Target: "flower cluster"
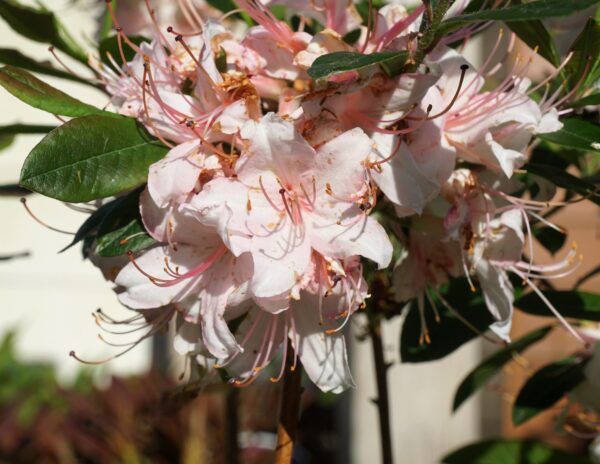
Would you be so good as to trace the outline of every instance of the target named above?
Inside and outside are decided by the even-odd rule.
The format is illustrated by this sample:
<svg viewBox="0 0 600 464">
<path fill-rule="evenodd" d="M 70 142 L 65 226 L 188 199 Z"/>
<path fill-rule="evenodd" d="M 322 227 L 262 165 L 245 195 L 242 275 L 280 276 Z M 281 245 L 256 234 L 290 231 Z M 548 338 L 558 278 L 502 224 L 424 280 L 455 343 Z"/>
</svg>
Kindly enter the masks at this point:
<svg viewBox="0 0 600 464">
<path fill-rule="evenodd" d="M 381 269 L 390 267 L 394 250 L 389 233 L 404 247 L 394 271 L 394 292 L 399 302 L 416 298 L 422 312 L 425 300 L 439 294 L 437 289 L 450 278 L 463 275 L 481 289 L 495 322 L 490 328 L 502 338 L 508 340 L 514 291 L 506 272 L 517 275 L 543 297 L 531 280 L 562 276 L 577 266 L 575 249 L 560 263 L 541 267 L 522 257 L 528 252 L 525 230 L 547 203 L 513 197 L 514 175 L 526 162 L 533 135 L 560 130 L 558 93 L 531 98 L 545 83 L 532 87 L 525 76 L 527 63 L 517 63 L 508 76 L 491 88 L 486 78 L 498 69 L 490 60 L 477 70 L 456 50 L 444 45 L 457 37 L 442 41 L 419 62 L 415 62 L 423 6 L 411 12 L 394 3 L 371 13 L 370 24 L 364 26 L 352 3 L 326 0 L 280 0 L 275 2 L 239 0 L 240 9 L 257 24 L 237 35 L 227 26 L 230 17 L 214 23 L 190 14 L 190 28 L 200 32 L 185 34 L 155 23 L 154 40 L 137 44 L 126 35 L 113 14 L 121 56 L 109 56 L 112 66 L 93 60 L 93 65 L 111 96 L 111 103 L 118 113 L 136 118 L 171 150 L 166 157 L 150 167 L 147 187 L 139 199 L 144 227 L 161 245 L 133 254 L 116 278 L 121 303 L 137 311 L 158 308 L 177 320 L 176 351 L 192 357 L 211 356 L 239 385 L 251 382 L 281 349 L 293 348 L 311 379 L 324 391 L 339 392 L 352 385 L 342 328 L 370 297 L 362 268 L 367 259 Z M 357 56 L 405 55 L 400 73 L 375 64 L 330 73 L 315 80 L 309 70 L 321 56 L 336 53 Z M 284 4 L 301 18 L 297 31 L 275 17 L 268 7 L 271 3 Z M 308 33 L 311 20 L 324 26 L 318 33 Z M 127 47 L 137 52 L 131 61 L 124 58 Z M 361 33 L 352 42 L 347 34 L 357 30 Z M 459 1 L 448 14 L 460 11 Z M 284 373 L 284 363 L 273 381 Z"/>
</svg>

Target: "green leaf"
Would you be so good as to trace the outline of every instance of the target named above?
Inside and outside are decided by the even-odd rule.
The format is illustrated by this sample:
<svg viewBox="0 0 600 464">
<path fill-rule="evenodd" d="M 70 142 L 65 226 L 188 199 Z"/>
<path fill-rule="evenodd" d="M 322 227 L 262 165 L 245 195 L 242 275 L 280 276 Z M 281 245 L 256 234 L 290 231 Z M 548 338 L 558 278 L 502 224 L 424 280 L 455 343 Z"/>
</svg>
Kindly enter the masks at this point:
<svg viewBox="0 0 600 464">
<path fill-rule="evenodd" d="M 594 185 L 582 179 L 576 177 L 561 169 L 546 164 L 536 163 L 528 163 L 525 169 L 529 172 L 545 178 L 549 180 L 559 187 L 561 187 L 579 194 L 600 205 L 600 195 Z"/>
<path fill-rule="evenodd" d="M 22 69 L 11 66 L 0 67 L 0 84 L 13 95 L 31 106 L 54 114 L 72 117 L 84 116 L 94 114 L 112 114 L 80 101 L 45 83 L 26 71 Z"/>
<path fill-rule="evenodd" d="M 70 73 L 54 67 L 48 62 L 39 62 L 23 54 L 18 50 L 7 48 L 0 48 L 0 63 L 25 69 L 34 72 L 57 77 L 91 85 L 90 81 L 78 77 Z"/>
<path fill-rule="evenodd" d="M 553 255 L 561 249 L 564 245 L 566 241 L 566 235 L 549 226 L 533 228 L 533 234 L 540 244 Z"/>
<path fill-rule="evenodd" d="M 573 43 L 570 49 L 572 56 L 565 68 L 569 77 L 569 83 L 571 89 L 583 78 L 578 93 L 585 91 L 600 77 L 600 26 L 594 19 L 589 18 L 583 30 Z"/>
<path fill-rule="evenodd" d="M 138 251 L 149 247 L 156 243 L 154 239 L 148 235 L 143 225 L 140 213 L 139 204 L 139 197 L 142 190 L 138 189 L 137 190 L 114 201 L 112 207 L 105 216 L 99 225 L 97 233 L 97 238 L 96 253 L 101 256 L 106 257 L 110 257 L 123 255 L 130 251 Z"/>
<path fill-rule="evenodd" d="M 114 70 L 116 70 L 113 64 L 108 57 L 109 53 L 117 64 L 123 64 L 121 55 L 118 44 L 118 40 L 116 34 L 102 39 L 99 45 L 98 51 L 101 61 L 105 64 L 109 66 Z M 136 51 L 129 46 L 123 44 L 123 54 L 127 62 L 130 62 L 136 56 Z M 138 46 L 143 42 L 150 43 L 150 40 L 145 37 L 136 35 L 137 36 L 128 36 L 131 41 Z"/>
<path fill-rule="evenodd" d="M 600 93 L 595 93 L 597 94 L 592 94 L 575 101 L 576 102 L 569 103 L 569 106 L 575 108 L 579 108 L 587 106 L 591 106 L 600 105 Z"/>
<path fill-rule="evenodd" d="M 532 49 L 538 49 L 538 54 L 556 67 L 560 66 L 561 58 L 557 50 L 553 39 L 543 24 L 540 20 L 529 20 L 527 21 L 512 21 L 507 23 L 508 27 L 524 42 Z"/>
<path fill-rule="evenodd" d="M 21 35 L 33 41 L 50 44 L 79 61 L 83 63 L 87 63 L 87 57 L 85 51 L 75 42 L 66 29 L 55 16 L 54 14 L 44 9 L 37 9 L 22 5 L 14 0 L 0 0 L 0 15 L 8 24 L 11 28 Z"/>
<path fill-rule="evenodd" d="M 543 140 L 548 141 L 563 146 L 589 152 L 591 151 L 600 152 L 600 126 L 582 119 L 576 118 L 569 118 L 562 121 L 564 125 L 562 129 L 556 132 L 536 135 Z"/>
<path fill-rule="evenodd" d="M 154 239 L 147 234 L 140 219 L 137 218 L 132 220 L 125 226 L 98 238 L 96 253 L 101 256 L 106 257 L 111 257 L 123 255 L 130 251 L 137 251 L 145 249 L 156 243 Z"/>
<path fill-rule="evenodd" d="M 544 294 L 557 310 L 565 317 L 586 320 L 600 321 L 600 295 L 592 293 L 573 291 L 544 291 Z M 524 312 L 538 316 L 543 316 L 554 317 L 554 315 L 535 293 L 529 293 L 516 300 L 515 306 Z"/>
<path fill-rule="evenodd" d="M 567 16 L 577 11 L 583 10 L 597 3 L 599 0 L 537 0 L 522 4 L 510 5 L 502 8 L 490 9 L 483 9 L 480 11 L 464 14 L 447 19 L 440 25 L 440 33 L 446 33 L 460 28 L 471 23 L 489 21 L 503 21 L 507 22 L 535 20 L 554 17 Z"/>
<path fill-rule="evenodd" d="M 518 340 L 499 350 L 491 356 L 486 359 L 470 372 L 461 383 L 456 392 L 453 404 L 453 411 L 456 411 L 463 403 L 467 399 L 501 370 L 503 366 L 513 359 L 514 354 L 521 353 L 529 347 L 542 339 L 549 333 L 553 326 L 547 326 L 529 333 Z"/>
<path fill-rule="evenodd" d="M 408 59 L 408 52 L 403 51 L 397 52 L 386 52 L 367 54 L 363 54 L 356 52 L 336 52 L 320 56 L 314 62 L 312 66 L 308 69 L 308 73 L 312 78 L 316 80 L 328 78 L 334 75 L 350 71 L 357 71 L 379 65 L 388 76 L 392 77 L 398 74 Z"/>
<path fill-rule="evenodd" d="M 238 9 L 238 7 L 233 0 L 207 0 L 208 4 L 224 13 L 226 13 L 233 10 Z"/>
<path fill-rule="evenodd" d="M 147 178 L 149 166 L 164 156 L 168 150 L 163 144 L 152 138 L 144 128 L 133 119 L 93 115 L 72 120 L 48 134 L 31 152 L 25 161 L 21 173 L 21 184 L 29 189 L 50 197 L 69 202 L 83 202 L 115 195 L 143 184 Z"/>
<path fill-rule="evenodd" d="M 119 201 L 119 198 L 113 201 L 103 205 L 90 215 L 79 228 L 76 232 L 71 242 L 65 247 L 58 252 L 61 253 L 69 249 L 81 241 L 87 238 L 95 239 L 96 231 L 106 216 L 114 207 L 115 202 Z"/>
<path fill-rule="evenodd" d="M 437 303 L 437 310 L 440 317 L 439 323 L 436 320 L 434 310 L 426 300 L 425 309 L 425 318 L 431 343 L 425 343 L 420 339 L 421 325 L 418 308 L 414 303 L 403 322 L 400 343 L 401 362 L 413 363 L 426 362 L 440 359 L 451 353 L 464 344 L 478 336 L 476 332 L 467 326 L 453 313 L 445 308 L 441 303 Z M 471 292 L 466 279 L 454 279 L 444 296 L 446 300 L 456 311 L 460 315 L 479 331 L 484 332 L 494 321 L 480 295 L 476 295 Z M 469 298 L 464 297 L 469 294 Z"/>
<path fill-rule="evenodd" d="M 569 454 L 553 448 L 542 442 L 501 439 L 491 439 L 468 445 L 444 457 L 442 461 L 445 464 L 568 464 L 591 464 L 587 458 Z"/>
<path fill-rule="evenodd" d="M 512 413 L 512 420 L 515 425 L 520 425 L 552 406 L 585 379 L 584 369 L 585 363 L 578 357 L 569 357 L 549 364 L 536 371 L 521 389 L 513 406 Z"/>
</svg>

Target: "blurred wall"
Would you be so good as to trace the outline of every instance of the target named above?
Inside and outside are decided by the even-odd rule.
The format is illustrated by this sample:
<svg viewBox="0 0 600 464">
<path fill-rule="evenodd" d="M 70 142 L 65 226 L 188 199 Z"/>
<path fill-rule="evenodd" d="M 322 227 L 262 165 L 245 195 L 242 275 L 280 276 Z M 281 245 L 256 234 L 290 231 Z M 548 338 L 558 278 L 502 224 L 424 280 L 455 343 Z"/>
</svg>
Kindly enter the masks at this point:
<svg viewBox="0 0 600 464">
<path fill-rule="evenodd" d="M 17 197 L 0 197 L 0 257 L 20 252 L 30 252 L 30 257 L 11 260 L 0 260 L 0 335 L 14 328 L 18 333 L 18 350 L 26 359 L 48 359 L 57 364 L 59 374 L 63 380 L 70 378 L 82 366 L 67 354 L 74 349 L 81 357 L 91 360 L 104 359 L 117 351 L 97 338 L 98 328 L 90 314 L 99 307 L 114 317 L 127 317 L 131 313 L 119 305 L 109 283 L 105 282 L 99 271 L 81 257 L 80 250 L 77 246 L 61 254 L 57 252 L 70 242 L 71 237 L 53 232 L 39 225 L 28 215 Z M 69 209 L 60 202 L 32 194 L 28 199 L 29 206 L 40 218 L 53 226 L 74 232 L 87 216 Z M 20 168 L 27 154 L 40 138 L 39 136 L 19 136 L 14 144 L 0 153 L 0 186 L 18 182 Z M 53 116 L 29 107 L 1 89 L 0 94 L 0 125 L 22 122 L 26 123 L 54 124 L 58 122 Z M 95 27 L 89 9 L 69 7 L 67 1 L 52 0 L 46 4 L 59 13 L 61 18 L 75 36 L 91 38 Z M 150 347 L 147 342 L 125 356 L 94 370 L 100 374 L 117 373 L 127 374 L 146 370 L 150 361 Z M 0 20 L 0 47 L 14 48 L 38 60 L 54 60 L 45 46 L 22 38 L 12 31 L 4 22 Z M 81 100 L 101 106 L 106 103 L 106 97 L 90 87 L 44 77 L 43 79 Z M 60 57 L 75 69 L 81 69 L 66 57 Z M 119 336 L 114 341 L 125 342 L 125 336 Z"/>
</svg>

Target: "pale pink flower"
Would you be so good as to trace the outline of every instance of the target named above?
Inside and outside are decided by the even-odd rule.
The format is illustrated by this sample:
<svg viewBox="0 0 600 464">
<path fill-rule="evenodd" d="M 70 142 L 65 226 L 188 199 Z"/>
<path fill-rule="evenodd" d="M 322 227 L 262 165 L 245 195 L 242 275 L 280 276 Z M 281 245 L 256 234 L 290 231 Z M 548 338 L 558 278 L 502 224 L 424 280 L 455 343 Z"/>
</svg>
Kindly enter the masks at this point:
<svg viewBox="0 0 600 464">
<path fill-rule="evenodd" d="M 247 147 L 236 168 L 238 178 L 217 178 L 208 183 L 189 205 L 188 210 L 194 210 L 201 220 L 216 227 L 227 247 L 237 256 L 249 251 L 253 258 L 254 272 L 250 285 L 252 293 L 259 298 L 288 297 L 291 290 L 307 270 L 313 250 L 335 259 L 342 259 L 357 255 L 362 255 L 377 262 L 381 268 L 387 266 L 391 258 L 392 248 L 384 229 L 368 215 L 372 201 L 363 163 L 371 149 L 371 140 L 359 129 L 348 131 L 315 150 L 305 141 L 292 124 L 273 114 L 268 114 L 257 123 L 249 123 L 240 133 Z"/>
<path fill-rule="evenodd" d="M 344 337 L 341 330 L 367 296 L 366 283 L 362 277 L 362 267 L 357 257 L 344 260 L 331 260 L 314 253 L 307 274 L 311 276 L 296 300 L 292 301 L 289 309 L 277 314 L 267 313 L 251 302 L 242 305 L 248 312 L 237 333 L 243 351 L 219 362 L 219 366 L 233 376 L 236 385 L 244 385 L 253 381 L 283 347 L 283 359 L 279 372 L 271 377 L 272 382 L 279 380 L 284 373 L 288 336 L 296 355 L 301 361 L 304 369 L 313 382 L 324 391 L 339 393 L 354 385 L 349 366 Z"/>
<path fill-rule="evenodd" d="M 558 131 L 563 126 L 558 120 L 558 113 L 551 99 L 540 105 L 528 96 L 529 81 L 518 76 L 510 75 L 492 91 L 482 91 L 485 80 L 457 51 L 446 49 L 437 56 L 432 56 L 432 66 L 439 66 L 442 76 L 436 85 L 424 99 L 425 104 L 431 104 L 434 112 L 449 108 L 444 115 L 444 134 L 447 142 L 455 148 L 458 156 L 468 161 L 480 164 L 511 177 L 515 169 L 521 167 L 527 160 L 527 148 L 534 134 Z"/>
<path fill-rule="evenodd" d="M 166 244 L 145 251 L 138 257 L 131 257 L 131 262 L 120 271 L 115 282 L 123 290 L 119 295 L 119 300 L 125 305 L 133 309 L 150 309 L 172 304 L 187 322 L 200 325 L 204 344 L 213 356 L 220 357 L 237 352 L 239 348 L 225 321 L 224 314 L 227 306 L 239 303 L 240 295 L 246 298 L 243 286 L 250 278 L 252 271 L 252 260 L 248 254 L 236 257 L 229 252 L 215 231 L 192 218 L 186 217 L 173 207 L 159 208 L 145 191 L 141 198 L 142 213 L 145 226 L 155 239 Z"/>
</svg>

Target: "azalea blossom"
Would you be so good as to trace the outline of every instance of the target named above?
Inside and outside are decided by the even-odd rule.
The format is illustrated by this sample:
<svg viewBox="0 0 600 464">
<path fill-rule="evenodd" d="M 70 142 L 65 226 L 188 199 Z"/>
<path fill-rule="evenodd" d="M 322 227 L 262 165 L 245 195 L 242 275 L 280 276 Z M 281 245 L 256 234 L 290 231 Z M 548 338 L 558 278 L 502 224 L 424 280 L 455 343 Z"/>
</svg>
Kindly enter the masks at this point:
<svg viewBox="0 0 600 464">
<path fill-rule="evenodd" d="M 289 292 L 307 270 L 313 250 L 331 258 L 342 259 L 359 254 L 373 260 L 381 267 L 387 266 L 391 259 L 392 248 L 384 229 L 368 215 L 373 201 L 365 173 L 364 161 L 371 150 L 371 140 L 358 128 L 337 137 L 315 150 L 301 137 L 292 124 L 273 114 L 268 114 L 256 123 L 248 123 L 243 129 L 241 135 L 248 147 L 236 167 L 236 178 L 217 178 L 206 184 L 204 188 L 192 201 L 191 205 L 200 220 L 215 227 L 230 250 L 237 256 L 247 252 L 253 256 L 254 272 L 250 285 L 252 293 L 259 298 L 289 297 Z"/>
</svg>

